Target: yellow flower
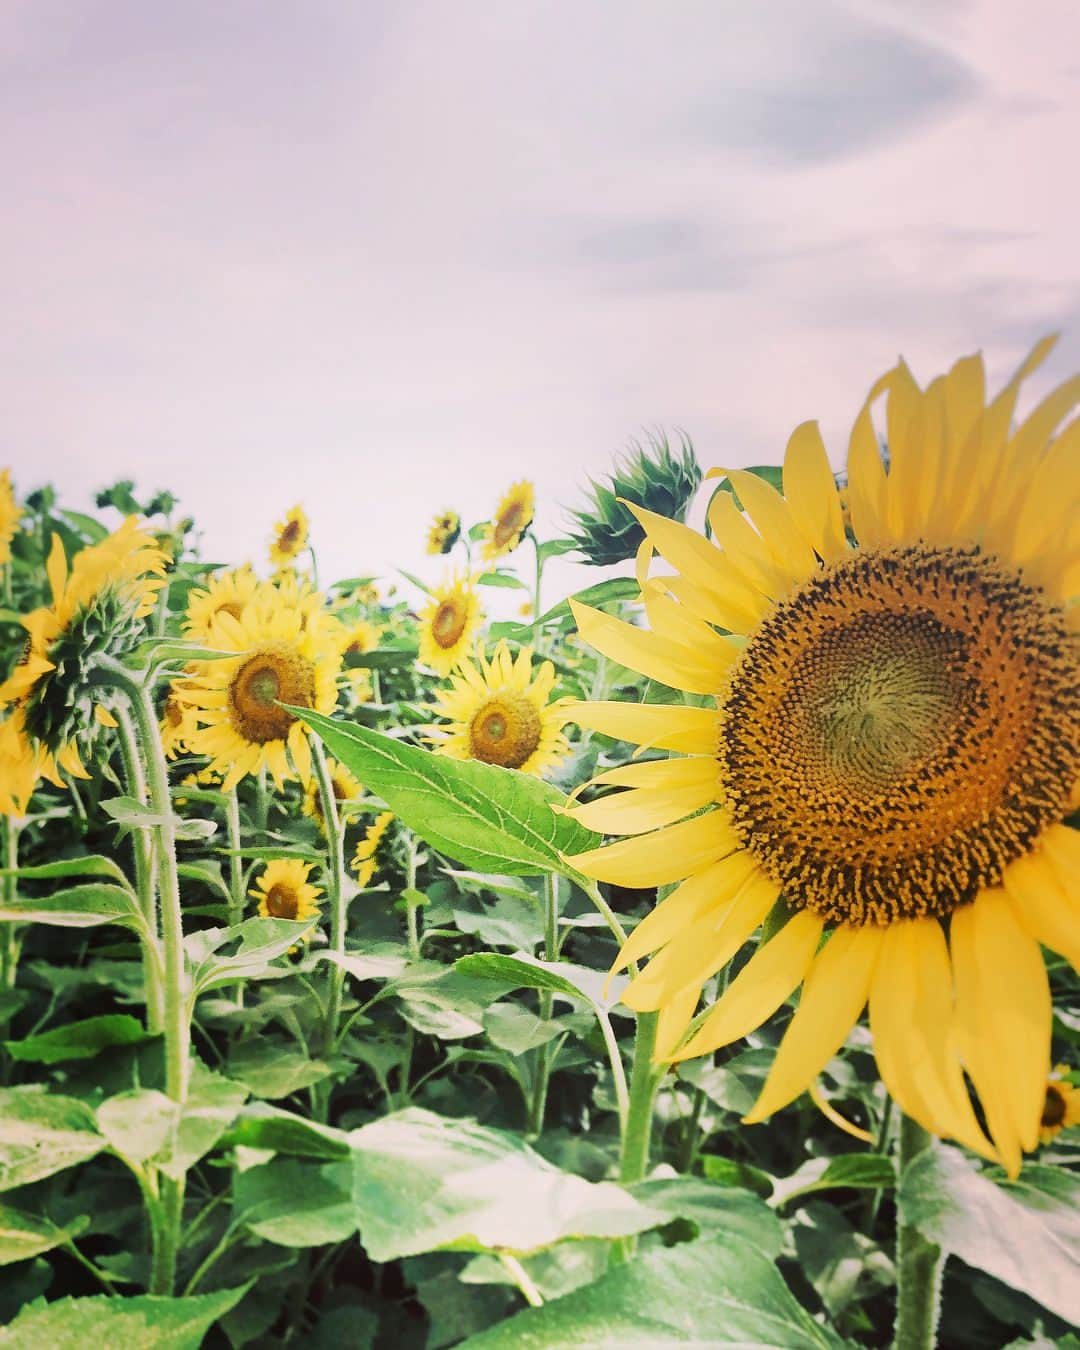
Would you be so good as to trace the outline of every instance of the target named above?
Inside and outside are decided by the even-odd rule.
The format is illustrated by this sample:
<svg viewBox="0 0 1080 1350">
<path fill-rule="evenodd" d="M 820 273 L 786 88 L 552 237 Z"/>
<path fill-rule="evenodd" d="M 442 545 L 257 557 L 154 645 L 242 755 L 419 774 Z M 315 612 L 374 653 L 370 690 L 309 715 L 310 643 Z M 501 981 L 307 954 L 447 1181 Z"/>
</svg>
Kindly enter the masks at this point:
<svg viewBox="0 0 1080 1350">
<path fill-rule="evenodd" d="M 383 812 L 378 815 L 367 829 L 362 840 L 357 844 L 351 864 L 357 875 L 359 887 L 367 887 L 375 875 L 376 867 L 376 852 L 383 839 L 390 824 L 394 818 L 392 812 Z"/>
<path fill-rule="evenodd" d="M 458 673 L 451 678 L 451 689 L 436 691 L 436 712 L 452 720 L 448 726 L 436 728 L 428 737 L 439 752 L 460 759 L 472 759 L 540 776 L 560 762 L 568 752 L 569 747 L 561 728 L 567 716 L 567 699 L 549 702 L 554 679 L 554 666 L 545 660 L 533 674 L 531 650 L 523 647 L 514 661 L 505 642 L 499 642 L 489 662 L 480 651 L 477 663 L 463 662 Z"/>
<path fill-rule="evenodd" d="M 174 758 L 187 749 L 187 738 L 198 726 L 194 708 L 187 698 L 190 690 L 186 680 L 173 681 L 165 700 L 159 725 L 163 749 L 169 759 Z"/>
<path fill-rule="evenodd" d="M 1013 430 L 1018 385 L 1050 348 L 1044 342 L 987 406 L 981 357 L 966 358 L 922 391 L 902 363 L 877 382 L 854 425 L 847 462 L 854 547 L 845 537 L 840 500 L 816 423 L 797 427 L 786 449 L 783 496 L 754 474 L 727 473 L 747 515 L 722 491 L 709 508 L 715 544 L 684 526 L 639 509 L 648 542 L 676 570 L 673 576 L 642 579 L 649 632 L 576 604 L 580 632 L 596 649 L 658 682 L 709 700 L 708 706 L 584 704 L 571 715 L 583 726 L 678 756 L 625 766 L 596 781 L 629 790 L 580 805 L 572 813 L 590 829 L 630 837 L 573 859 L 591 877 L 627 886 L 678 885 L 634 931 L 618 964 L 652 956 L 624 995 L 630 1007 L 660 1011 L 659 1056 L 682 1059 L 709 1053 L 754 1031 L 802 984 L 802 997 L 748 1121 L 758 1122 L 801 1094 L 840 1047 L 868 1001 L 877 1064 L 890 1093 L 910 1118 L 1016 1170 L 1038 1138 L 1050 1052 L 1051 1000 L 1039 942 L 1080 963 L 1080 832 L 1063 824 L 1080 789 L 1080 610 L 1071 607 L 1080 589 L 1080 421 L 1056 430 L 1080 397 L 1080 379 L 1055 390 Z M 754 955 L 684 1043 L 704 986 L 748 940 L 782 895 L 792 916 Z M 873 400 L 886 392 L 887 472 L 871 418 Z M 991 1145 L 972 1110 L 964 1073 L 979 1092 Z"/>
<path fill-rule="evenodd" d="M 96 682 L 91 678 L 102 660 L 121 659 L 144 637 L 143 619 L 151 612 L 164 581 L 166 558 L 148 533 L 139 529 L 133 517 L 100 543 L 80 550 L 69 567 L 60 535 L 54 535 L 46 566 L 53 602 L 23 617 L 22 623 L 28 634 L 23 650 L 7 680 L 0 685 L 0 706 L 16 705 L 6 734 L 11 758 L 22 764 L 22 782 L 31 769 L 62 785 L 57 770 L 86 778 L 78 747 L 88 748 L 99 725 L 116 725 L 108 709 L 112 695 L 107 681 Z"/>
<path fill-rule="evenodd" d="M 17 529 L 22 512 L 16 501 L 12 485 L 10 469 L 0 470 L 0 565 L 8 563 L 11 558 L 11 542 Z"/>
<path fill-rule="evenodd" d="M 318 914 L 318 899 L 323 891 L 307 882 L 312 865 L 296 859 L 275 859 L 268 864 L 256 880 L 256 885 L 248 894 L 259 900 L 258 912 L 261 917 L 299 921 L 307 921 Z"/>
<path fill-rule="evenodd" d="M 435 517 L 429 529 L 427 540 L 427 554 L 448 554 L 459 537 L 461 528 L 459 515 L 454 511 L 446 510 Z"/>
<path fill-rule="evenodd" d="M 208 579 L 205 589 L 194 589 L 189 593 L 184 629 L 188 637 L 205 645 L 209 639 L 214 620 L 221 611 L 231 614 L 234 619 L 240 620 L 248 606 L 256 599 L 261 585 L 249 564 L 215 573 Z"/>
<path fill-rule="evenodd" d="M 482 621 L 479 605 L 471 580 L 460 574 L 455 574 L 446 580 L 441 588 L 435 590 L 431 604 L 420 614 L 419 660 L 444 677 L 472 650 L 476 632 Z"/>
<path fill-rule="evenodd" d="M 270 560 L 275 566 L 280 567 L 296 558 L 308 546 L 309 526 L 308 517 L 301 506 L 295 505 L 288 511 L 283 519 L 275 524 L 269 551 Z"/>
<path fill-rule="evenodd" d="M 1063 1129 L 1080 1123 L 1080 1091 L 1068 1079 L 1069 1070 L 1067 1065 L 1058 1064 L 1045 1084 L 1045 1096 L 1040 1122 L 1039 1142 L 1044 1145 L 1050 1143 Z"/>
<path fill-rule="evenodd" d="M 530 482 L 523 480 L 512 485 L 499 504 L 494 516 L 488 525 L 482 546 L 482 555 L 486 560 L 491 561 L 511 552 L 519 545 L 523 533 L 531 523 L 534 515 L 534 488 Z"/>
<path fill-rule="evenodd" d="M 358 704 L 371 702 L 374 697 L 374 689 L 371 671 L 365 667 L 347 668 L 345 674 L 352 692 L 353 697 Z"/>
<path fill-rule="evenodd" d="M 380 630 L 372 623 L 362 620 L 358 620 L 348 625 L 344 630 L 342 656 L 362 655 L 372 651 L 378 647 L 380 635 Z"/>
<path fill-rule="evenodd" d="M 345 766 L 328 757 L 327 762 L 327 769 L 331 782 L 335 800 L 339 807 L 357 801 L 363 794 L 364 788 Z M 324 830 L 325 826 L 321 796 L 316 778 L 312 776 L 305 789 L 302 808 L 304 814 L 315 821 L 320 830 Z"/>
<path fill-rule="evenodd" d="M 272 609 L 252 605 L 238 621 L 228 612 L 217 615 L 210 638 L 214 648 L 238 652 L 238 656 L 200 663 L 187 695 L 200 725 L 185 737 L 191 752 L 209 757 L 211 770 L 222 773 L 226 792 L 245 776 L 267 767 L 279 789 L 290 775 L 289 756 L 305 785 L 311 776 L 311 754 L 304 725 L 282 703 L 330 713 L 336 702 L 336 679 L 340 666 L 340 630 L 335 621 L 321 614 L 319 624 L 306 623 L 300 610 L 279 604 Z"/>
</svg>

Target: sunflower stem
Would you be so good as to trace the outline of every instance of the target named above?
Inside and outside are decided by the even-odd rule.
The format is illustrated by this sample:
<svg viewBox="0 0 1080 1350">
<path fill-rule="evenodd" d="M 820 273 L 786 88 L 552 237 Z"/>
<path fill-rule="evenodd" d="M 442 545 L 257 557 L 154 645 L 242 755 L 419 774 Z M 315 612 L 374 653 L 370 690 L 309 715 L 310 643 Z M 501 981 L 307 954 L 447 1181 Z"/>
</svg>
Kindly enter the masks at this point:
<svg viewBox="0 0 1080 1350">
<path fill-rule="evenodd" d="M 234 926 L 242 922 L 245 908 L 245 900 L 243 878 L 243 862 L 240 855 L 241 843 L 241 830 L 238 792 L 235 786 L 226 793 L 226 824 L 229 855 L 229 925 Z M 234 989 L 237 1008 L 244 1007 L 244 983 L 239 979 Z"/>
<path fill-rule="evenodd" d="M 552 1065 L 552 1042 L 548 1040 L 537 1048 L 534 1080 L 528 1115 L 528 1133 L 536 1137 L 542 1132 Z M 544 961 L 555 962 L 558 956 L 559 877 L 557 873 L 544 873 L 544 910 L 545 922 Z M 539 1015 L 544 1024 L 551 1020 L 553 1005 L 553 992 L 545 989 L 540 991 Z"/>
<path fill-rule="evenodd" d="M 265 763 L 261 763 L 258 769 L 257 776 L 257 789 L 255 819 L 257 840 L 260 845 L 265 844 L 268 827 L 269 805 L 269 797 L 267 781 L 267 769 Z"/>
<path fill-rule="evenodd" d="M 896 1245 L 897 1307 L 894 1334 L 894 1350 L 934 1350 L 941 1305 L 942 1253 L 939 1247 L 927 1241 L 915 1227 L 902 1221 L 898 1224 Z M 899 1175 L 901 1179 L 907 1167 L 931 1145 L 931 1135 L 923 1127 L 905 1115 L 900 1119 L 899 1140 Z"/>
<path fill-rule="evenodd" d="M 10 904 L 15 901 L 17 893 L 17 878 L 13 872 L 18 866 L 18 852 L 19 822 L 14 816 L 6 813 L 3 817 L 2 841 L 3 845 L 2 859 L 5 870 L 2 892 L 4 903 Z M 0 924 L 0 993 L 13 990 L 16 984 L 20 947 L 16 925 L 11 921 Z M 4 1050 L 1 1056 L 3 1073 L 0 1082 L 7 1082 L 12 1060 Z M 0 1039 L 6 1038 L 12 1015 L 7 1012 L 0 1020 Z"/>
<path fill-rule="evenodd" d="M 619 1182 L 624 1185 L 631 1185 L 644 1179 L 648 1169 L 655 1097 L 666 1066 L 657 1067 L 653 1062 L 657 1034 L 659 1014 L 654 1012 L 640 1012 L 637 1016 L 626 1126 L 622 1134 L 619 1173 Z M 635 1238 L 622 1238 L 613 1243 L 610 1255 L 610 1264 L 617 1265 L 630 1260 L 636 1249 Z"/>
<path fill-rule="evenodd" d="M 313 737 L 311 743 L 313 764 L 319 788 L 328 853 L 327 877 L 331 919 L 330 951 L 340 959 L 345 952 L 346 915 L 343 834 L 332 780 L 321 741 Z M 330 962 L 321 1053 L 329 1055 L 335 1047 L 345 972 L 340 960 Z"/>
<path fill-rule="evenodd" d="M 140 829 L 131 832 L 137 892 L 148 932 L 156 937 L 159 930 L 157 883 L 155 875 L 153 838 L 149 830 Z M 118 703 L 115 710 L 125 777 L 129 793 L 144 807 L 148 807 L 148 785 L 138 735 L 128 704 Z M 142 956 L 147 1027 L 151 1034 L 160 1034 L 164 1025 L 164 995 L 160 955 L 144 943 Z"/>
</svg>

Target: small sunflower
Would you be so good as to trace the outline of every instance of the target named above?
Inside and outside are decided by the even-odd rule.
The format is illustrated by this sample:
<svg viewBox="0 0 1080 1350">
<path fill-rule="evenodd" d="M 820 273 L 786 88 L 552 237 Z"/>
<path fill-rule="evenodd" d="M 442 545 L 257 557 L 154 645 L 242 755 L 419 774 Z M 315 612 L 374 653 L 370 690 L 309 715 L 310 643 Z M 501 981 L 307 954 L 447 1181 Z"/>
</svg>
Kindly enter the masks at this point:
<svg viewBox="0 0 1080 1350">
<path fill-rule="evenodd" d="M 0 566 L 8 563 L 11 558 L 11 542 L 16 532 L 22 512 L 16 501 L 12 485 L 10 469 L 0 470 Z"/>
<path fill-rule="evenodd" d="M 187 738 L 198 726 L 193 705 L 187 701 L 189 687 L 186 681 L 174 681 L 166 695 L 159 724 L 162 745 L 167 757 L 171 759 L 187 750 Z"/>
<path fill-rule="evenodd" d="M 460 536 L 461 526 L 459 515 L 454 511 L 446 510 L 435 517 L 427 533 L 427 554 L 448 554 Z"/>
<path fill-rule="evenodd" d="M 342 657 L 363 655 L 377 649 L 380 637 L 380 629 L 366 620 L 357 620 L 346 626 L 342 638 Z"/>
<path fill-rule="evenodd" d="M 660 1011 L 659 1057 L 703 1056 L 754 1031 L 802 984 L 802 996 L 748 1122 L 763 1120 L 802 1093 L 844 1042 L 867 1002 L 877 1064 L 890 1094 L 912 1119 L 1018 1171 L 1022 1151 L 1037 1144 L 1050 1061 L 1051 1000 L 1040 942 L 1080 964 L 1080 831 L 1063 823 L 1080 801 L 1080 534 L 1080 420 L 1058 427 L 1080 398 L 1080 379 L 1061 386 L 1013 429 L 1019 385 L 1052 345 L 1042 342 L 1002 393 L 987 404 L 981 357 L 967 357 L 923 391 L 902 363 L 877 382 L 854 425 L 847 463 L 853 541 L 846 538 L 837 488 L 816 423 L 797 427 L 786 450 L 782 494 L 747 471 L 726 474 L 748 514 L 719 492 L 709 509 L 714 541 L 639 508 L 648 548 L 662 554 L 676 574 L 642 581 L 649 632 L 576 604 L 580 632 L 597 650 L 656 681 L 708 700 L 706 706 L 584 704 L 572 714 L 581 725 L 678 756 L 624 767 L 598 780 L 627 789 L 572 809 L 581 824 L 626 839 L 575 857 L 574 865 L 593 878 L 630 887 L 680 883 L 634 931 L 617 964 L 652 957 L 623 997 L 634 1009 Z M 755 953 L 692 1032 L 689 1028 L 705 984 L 746 944 L 781 896 L 791 917 Z M 886 393 L 887 469 L 871 417 L 873 401 Z M 981 1098 L 988 1140 L 970 1102 L 965 1073 Z"/>
<path fill-rule="evenodd" d="M 1039 1143 L 1047 1145 L 1064 1129 L 1070 1126 L 1080 1124 L 1080 1090 L 1069 1081 L 1069 1067 L 1064 1064 L 1058 1064 L 1045 1084 L 1045 1098 L 1040 1121 Z"/>
<path fill-rule="evenodd" d="M 420 614 L 419 661 L 445 677 L 472 650 L 476 632 L 482 621 L 479 603 L 471 579 L 461 574 L 455 574 L 447 579 L 442 587 L 433 592 L 432 603 Z"/>
<path fill-rule="evenodd" d="M 123 659 L 144 636 L 144 619 L 153 610 L 168 561 L 151 537 L 131 518 L 101 542 L 77 552 L 70 567 L 59 535 L 54 535 L 46 567 L 53 601 L 22 618 L 28 637 L 9 678 L 0 685 L 0 706 L 15 705 L 6 735 L 14 757 L 14 745 L 21 743 L 22 782 L 33 771 L 60 783 L 56 769 L 85 778 L 79 751 L 90 749 L 99 725 L 116 725 L 108 706 L 114 695 L 101 670 L 103 662 Z"/>
<path fill-rule="evenodd" d="M 375 874 L 377 865 L 376 854 L 394 817 L 392 812 L 384 812 L 379 814 L 365 832 L 364 836 L 356 846 L 351 865 L 356 873 L 359 887 L 368 887 Z"/>
<path fill-rule="evenodd" d="M 449 726 L 435 728 L 428 737 L 439 752 L 460 759 L 472 759 L 540 776 L 558 764 L 570 750 L 562 731 L 568 700 L 549 701 L 554 679 L 554 666 L 546 661 L 533 673 L 531 649 L 522 648 L 514 660 L 505 642 L 499 642 L 489 662 L 480 651 L 477 664 L 466 660 L 451 680 L 451 689 L 436 691 L 436 711 L 451 720 Z"/>
<path fill-rule="evenodd" d="M 327 768 L 335 800 L 339 806 L 357 801 L 363 794 L 364 788 L 345 766 L 328 757 Z M 321 795 L 316 777 L 312 776 L 305 789 L 302 805 L 303 813 L 314 821 L 321 831 L 325 829 Z"/>
<path fill-rule="evenodd" d="M 297 859 L 275 859 L 268 864 L 256 880 L 255 886 L 248 894 L 258 900 L 258 912 L 261 917 L 305 922 L 319 914 L 318 899 L 323 891 L 307 882 L 312 865 Z"/>
<path fill-rule="evenodd" d="M 289 509 L 284 518 L 275 524 L 270 544 L 269 553 L 271 563 L 278 567 L 291 563 L 308 546 L 309 528 L 308 518 L 301 505 L 296 505 Z"/>
<path fill-rule="evenodd" d="M 357 704 L 362 704 L 372 702 L 374 698 L 374 686 L 370 669 L 363 667 L 346 668 L 345 675 L 353 698 Z"/>
<path fill-rule="evenodd" d="M 223 786 L 227 791 L 243 777 L 266 766 L 279 789 L 290 775 L 289 756 L 305 785 L 311 776 L 311 754 L 305 727 L 282 703 L 330 713 L 336 702 L 336 680 L 340 665 L 340 627 L 326 615 L 317 626 L 305 622 L 300 610 L 279 604 L 272 609 L 252 606 L 239 621 L 226 612 L 218 615 L 211 633 L 214 647 L 237 652 L 237 657 L 204 662 L 191 679 L 187 699 L 196 706 L 199 725 L 186 736 L 190 751 L 210 758 L 210 768 L 224 775 Z"/>
<path fill-rule="evenodd" d="M 254 602 L 262 587 L 250 565 L 243 566 L 214 573 L 207 582 L 205 588 L 193 589 L 189 596 L 184 628 L 187 637 L 204 644 L 209 640 L 214 621 L 219 613 L 225 612 L 240 620 L 248 606 Z"/>
<path fill-rule="evenodd" d="M 58 786 L 65 786 L 50 755 L 39 746 L 32 746 L 25 735 L 21 709 L 16 709 L 11 715 L 0 721 L 0 815 L 25 816 L 32 794 L 43 776 Z"/>
<path fill-rule="evenodd" d="M 482 546 L 482 555 L 486 561 L 492 561 L 517 549 L 524 532 L 533 520 L 535 507 L 533 485 L 524 479 L 511 486 L 499 504 L 494 516 L 488 525 Z"/>
</svg>

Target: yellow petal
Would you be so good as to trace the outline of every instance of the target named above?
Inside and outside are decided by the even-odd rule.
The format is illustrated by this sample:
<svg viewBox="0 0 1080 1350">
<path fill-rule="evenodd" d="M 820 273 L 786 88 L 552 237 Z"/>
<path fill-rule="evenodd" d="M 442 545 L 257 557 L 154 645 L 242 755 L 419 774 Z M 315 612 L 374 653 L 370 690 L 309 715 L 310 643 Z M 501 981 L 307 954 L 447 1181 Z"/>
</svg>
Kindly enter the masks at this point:
<svg viewBox="0 0 1080 1350">
<path fill-rule="evenodd" d="M 848 551 L 839 496 L 834 477 L 817 422 L 807 421 L 797 427 L 790 438 L 786 449 L 783 470 L 784 495 L 792 514 L 806 542 L 826 562 L 838 559 Z"/>
<path fill-rule="evenodd" d="M 654 1063 L 662 1063 L 672 1055 L 685 1034 L 694 1015 L 701 992 L 700 987 L 692 986 L 677 994 L 659 1010 L 656 1039 L 653 1054 Z"/>
<path fill-rule="evenodd" d="M 840 926 L 815 958 L 805 982 L 798 1008 L 782 1040 L 763 1089 L 752 1111 L 744 1119 L 746 1123 L 758 1123 L 802 1094 L 842 1046 L 867 1002 L 874 969 L 881 949 L 884 930 L 870 926 Z"/>
<path fill-rule="evenodd" d="M 780 598 L 791 589 L 792 580 L 788 572 L 777 564 L 763 539 L 738 509 L 730 493 L 726 491 L 717 491 L 708 509 L 709 523 L 729 562 L 746 581 L 747 585 L 772 599 Z M 722 471 L 711 471 L 712 476 Z"/>
<path fill-rule="evenodd" d="M 586 828 L 604 834 L 635 835 L 674 823 L 710 804 L 716 797 L 716 781 L 704 786 L 695 784 L 668 788 L 629 789 L 573 807 L 562 808 L 559 813 L 568 815 Z"/>
<path fill-rule="evenodd" d="M 848 498 L 853 530 L 860 544 L 873 547 L 888 541 L 885 516 L 886 490 L 885 472 L 870 410 L 873 402 L 892 380 L 893 372 L 889 371 L 875 383 L 854 423 L 850 438 L 847 460 Z"/>
<path fill-rule="evenodd" d="M 1027 933 L 1048 947 L 1066 957 L 1076 969 L 1080 971 L 1080 914 L 1061 885 L 1049 860 L 1041 855 L 1034 854 L 1015 860 L 1004 872 L 1003 885 L 1012 905 L 1014 914 Z"/>
<path fill-rule="evenodd" d="M 94 704 L 94 713 L 95 719 L 100 725 L 111 728 L 115 728 L 118 724 L 116 719 L 107 708 L 100 704 Z"/>
<path fill-rule="evenodd" d="M 1054 442 L 1034 471 L 1016 516 L 1010 556 L 1021 563 L 1034 556 L 1045 543 L 1059 533 L 1075 519 L 1080 499 L 1080 418 L 1070 424 Z"/>
<path fill-rule="evenodd" d="M 712 754 L 717 749 L 718 719 L 715 709 L 693 708 L 659 704 L 655 705 L 597 701 L 571 704 L 567 710 L 567 718 L 582 727 L 616 739 L 625 740 L 644 747 L 664 749 L 693 754 Z"/>
<path fill-rule="evenodd" d="M 52 593 L 55 607 L 60 610 L 64 597 L 64 592 L 68 574 L 67 561 L 63 543 L 59 534 L 53 534 L 51 542 L 50 552 L 46 564 L 46 570 Z"/>
<path fill-rule="evenodd" d="M 736 604 L 753 608 L 757 605 L 756 593 L 728 566 L 720 550 L 695 530 L 629 502 L 624 503 L 641 523 L 648 539 L 668 562 L 691 583 L 721 600 L 730 599 Z"/>
<path fill-rule="evenodd" d="M 666 576 L 654 579 L 654 583 L 662 585 L 670 594 L 696 616 L 731 633 L 747 635 L 755 628 L 772 603 L 759 592 L 751 589 L 725 559 L 724 563 L 736 581 L 737 589 L 721 598 L 717 592 L 699 587 L 682 576 Z"/>
<path fill-rule="evenodd" d="M 699 1030 L 674 1058 L 680 1060 L 705 1054 L 744 1036 L 767 1020 L 790 995 L 803 979 L 814 955 L 824 927 L 823 920 L 806 910 L 794 915 L 772 939 L 759 949 L 727 989 Z"/>
<path fill-rule="evenodd" d="M 569 603 L 582 637 L 598 651 L 623 665 L 672 688 L 703 694 L 715 694 L 722 684 L 724 672 L 715 670 L 695 652 L 631 625 L 571 599 Z"/>
<path fill-rule="evenodd" d="M 715 673 L 710 692 L 715 691 L 722 682 L 723 675 L 737 659 L 740 650 L 733 643 L 717 634 L 705 623 L 664 594 L 662 582 L 656 581 L 647 584 L 642 596 L 649 622 L 655 634 L 673 646 L 678 646 L 694 654 L 695 658 L 705 662 L 710 674 Z"/>
<path fill-rule="evenodd" d="M 727 475 L 747 512 L 766 542 L 776 562 L 795 583 L 800 582 L 817 570 L 818 564 L 813 549 L 803 536 L 788 503 L 769 483 L 759 476 L 744 470 L 730 470 Z"/>
<path fill-rule="evenodd" d="M 630 888 L 644 888 L 682 880 L 741 846 L 725 814 L 718 809 L 684 822 L 670 826 L 639 838 L 630 839 L 575 855 L 568 855 L 567 860 L 575 869 L 592 878 Z"/>
</svg>

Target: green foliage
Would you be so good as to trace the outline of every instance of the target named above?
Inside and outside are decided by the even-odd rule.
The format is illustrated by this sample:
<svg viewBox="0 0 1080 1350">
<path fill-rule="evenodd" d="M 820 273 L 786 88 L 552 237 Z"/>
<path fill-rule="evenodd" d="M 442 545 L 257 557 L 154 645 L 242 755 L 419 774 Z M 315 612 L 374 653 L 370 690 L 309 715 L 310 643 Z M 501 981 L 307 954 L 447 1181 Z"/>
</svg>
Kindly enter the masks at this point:
<svg viewBox="0 0 1080 1350">
<path fill-rule="evenodd" d="M 0 1346 L 5 1350 L 39 1350 L 46 1345 L 52 1350 L 85 1350 L 88 1345 L 136 1347 L 140 1350 L 198 1350 L 211 1325 L 238 1303 L 246 1290 L 234 1289 L 188 1298 L 139 1297 L 123 1298 L 94 1297 L 61 1299 L 49 1304 L 33 1304 L 25 1307 L 8 1327 L 0 1330 Z"/>
</svg>

